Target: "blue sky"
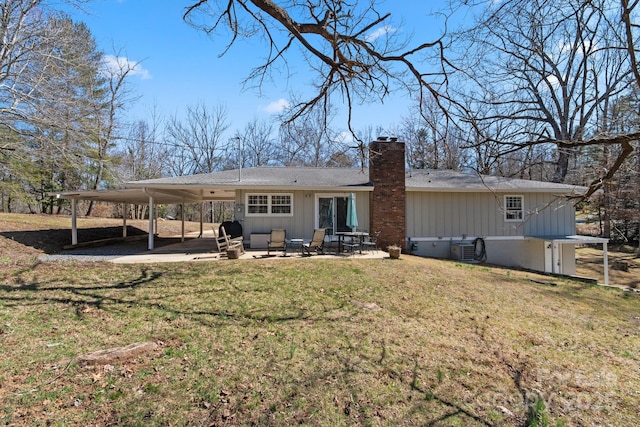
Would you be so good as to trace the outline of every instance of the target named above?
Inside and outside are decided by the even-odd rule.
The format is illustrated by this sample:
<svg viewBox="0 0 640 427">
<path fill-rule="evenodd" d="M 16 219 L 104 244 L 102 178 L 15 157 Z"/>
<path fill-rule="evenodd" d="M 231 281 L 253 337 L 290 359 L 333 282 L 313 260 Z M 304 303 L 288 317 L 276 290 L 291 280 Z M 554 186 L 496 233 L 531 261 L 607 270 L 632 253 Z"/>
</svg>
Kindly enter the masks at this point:
<svg viewBox="0 0 640 427">
<path fill-rule="evenodd" d="M 260 64 L 261 45 L 258 40 L 237 43 L 223 58 L 219 57 L 228 39 L 212 40 L 203 33 L 187 25 L 181 18 L 189 0 L 95 0 L 84 7 L 87 12 L 75 11 L 71 13 L 74 20 L 85 22 L 93 34 L 100 48 L 107 54 L 117 54 L 120 60 L 139 64 L 130 81 L 130 88 L 141 98 L 128 111 L 128 117 L 148 119 L 154 106 L 163 117 L 183 113 L 187 106 L 203 103 L 212 107 L 220 104 L 228 107 L 231 130 L 242 128 L 247 122 L 255 118 L 268 118 L 276 112 L 279 106 L 289 98 L 290 92 L 308 92 L 308 70 L 302 67 L 290 80 L 278 79 L 263 86 L 261 93 L 254 89 L 243 89 L 242 82 L 252 68 Z M 433 39 L 445 21 L 429 16 L 429 12 L 436 9 L 440 1 L 426 2 L 419 0 L 388 0 L 382 3 L 381 9 L 392 13 L 392 22 L 395 31 L 414 35 L 413 45 Z M 399 122 L 402 117 L 408 115 L 410 100 L 404 95 L 391 97 L 384 105 L 371 104 L 354 108 L 354 129 L 363 129 L 367 126 L 390 128 Z M 345 115 L 342 111 L 334 122 L 334 127 L 341 130 L 345 127 Z"/>
</svg>

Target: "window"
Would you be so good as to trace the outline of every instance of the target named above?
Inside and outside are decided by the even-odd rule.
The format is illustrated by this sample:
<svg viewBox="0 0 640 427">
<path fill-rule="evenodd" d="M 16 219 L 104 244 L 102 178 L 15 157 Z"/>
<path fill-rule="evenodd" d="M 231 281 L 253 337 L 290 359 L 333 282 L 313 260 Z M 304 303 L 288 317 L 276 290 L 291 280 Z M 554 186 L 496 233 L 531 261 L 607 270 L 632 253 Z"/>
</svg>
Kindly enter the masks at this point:
<svg viewBox="0 0 640 427">
<path fill-rule="evenodd" d="M 247 194 L 247 216 L 292 216 L 293 212 L 293 198 L 292 194 L 277 194 Z"/>
<path fill-rule="evenodd" d="M 504 197 L 505 217 L 505 221 L 523 221 L 523 211 L 524 209 L 523 196 L 513 196 L 509 195 Z"/>
<path fill-rule="evenodd" d="M 268 195 L 248 195 L 247 208 L 248 209 L 247 214 L 268 214 Z"/>
</svg>

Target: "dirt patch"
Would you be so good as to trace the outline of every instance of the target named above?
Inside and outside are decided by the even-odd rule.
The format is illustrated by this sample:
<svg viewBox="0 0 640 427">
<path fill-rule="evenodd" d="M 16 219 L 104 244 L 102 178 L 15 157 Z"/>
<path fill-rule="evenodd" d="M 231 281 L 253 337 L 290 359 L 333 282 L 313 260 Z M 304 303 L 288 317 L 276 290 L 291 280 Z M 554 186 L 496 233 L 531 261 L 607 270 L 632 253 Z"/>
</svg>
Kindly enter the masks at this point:
<svg viewBox="0 0 640 427">
<path fill-rule="evenodd" d="M 609 283 L 614 286 L 634 288 L 640 288 L 640 278 L 638 272 L 640 269 L 640 260 L 633 252 L 625 251 L 617 251 L 615 249 L 608 251 L 609 265 Z M 579 276 L 599 278 L 600 283 L 603 279 L 604 274 L 603 255 L 602 250 L 598 248 L 584 247 L 576 249 L 576 269 Z M 614 268 L 619 265 L 624 265 L 626 268 Z"/>
<path fill-rule="evenodd" d="M 25 246 L 33 248 L 38 253 L 54 254 L 62 251 L 63 247 L 71 244 L 71 233 L 69 229 L 46 229 L 38 230 L 2 231 L 0 235 L 7 239 L 11 240 Z M 123 233 L 122 227 L 92 227 L 94 228 L 78 229 L 78 241 L 83 242 L 121 237 Z M 133 226 L 127 226 L 127 236 L 141 236 L 147 234 L 146 231 L 140 229 Z"/>
<path fill-rule="evenodd" d="M 62 252 L 64 245 L 71 244 L 71 218 L 64 216 L 13 214 L 0 213 L 0 259 L 4 262 L 19 262 L 32 259 L 43 254 L 58 254 Z M 78 241 L 83 242 L 121 237 L 123 233 L 122 219 L 94 218 L 78 218 Z M 167 239 L 181 235 L 182 227 L 181 221 L 169 221 L 163 220 L 158 222 L 156 233 L 160 238 Z M 127 236 L 141 236 L 148 233 L 148 220 L 127 220 Z M 200 227 L 199 223 L 185 222 L 185 233 L 199 232 Z"/>
</svg>

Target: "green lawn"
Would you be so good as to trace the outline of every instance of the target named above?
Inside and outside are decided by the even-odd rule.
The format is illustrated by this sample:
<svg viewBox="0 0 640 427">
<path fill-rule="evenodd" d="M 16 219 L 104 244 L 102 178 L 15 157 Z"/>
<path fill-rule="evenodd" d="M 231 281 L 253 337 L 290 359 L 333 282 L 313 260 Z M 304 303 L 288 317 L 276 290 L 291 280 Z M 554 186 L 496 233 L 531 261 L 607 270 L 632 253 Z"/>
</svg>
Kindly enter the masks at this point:
<svg viewBox="0 0 640 427">
<path fill-rule="evenodd" d="M 139 265 L 15 262 L 6 257 L 0 264 L 0 424 L 33 425 L 362 425 L 422 425 L 445 426 L 529 425 L 550 426 L 597 425 L 636 426 L 640 395 L 640 298 L 631 293 L 554 279 L 555 285 L 532 282 L 533 274 L 405 256 L 399 260 L 311 259 L 255 260 L 181 264 Z M 125 361 L 96 366 L 79 364 L 76 356 L 142 341 L 155 342 L 156 349 Z"/>
</svg>

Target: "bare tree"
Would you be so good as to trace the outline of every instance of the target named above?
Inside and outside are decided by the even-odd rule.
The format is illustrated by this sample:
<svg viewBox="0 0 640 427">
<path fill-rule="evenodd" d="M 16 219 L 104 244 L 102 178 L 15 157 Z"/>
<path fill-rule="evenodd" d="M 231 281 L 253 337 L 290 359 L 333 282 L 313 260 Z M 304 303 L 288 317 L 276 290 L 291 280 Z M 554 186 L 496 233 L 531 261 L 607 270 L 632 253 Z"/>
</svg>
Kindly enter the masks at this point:
<svg viewBox="0 0 640 427">
<path fill-rule="evenodd" d="M 163 144 L 159 142 L 161 138 L 161 123 L 154 109 L 149 120 L 139 120 L 130 126 L 128 137 L 121 143 L 119 156 L 120 164 L 119 178 L 123 180 L 139 180 L 159 178 L 164 175 L 163 170 L 170 155 L 168 148 Z M 135 218 L 143 219 L 146 211 L 146 206 L 134 205 L 132 214 Z"/>
<path fill-rule="evenodd" d="M 402 39 L 391 19 L 391 14 L 383 11 L 377 0 L 354 1 L 336 0 L 230 0 L 222 3 L 200 0 L 191 4 L 186 10 L 184 17 L 187 22 L 213 36 L 227 36 L 229 41 L 222 54 L 226 53 L 238 39 L 260 36 L 266 41 L 265 60 L 250 72 L 245 83 L 253 83 L 259 86 L 275 72 L 279 74 L 289 68 L 288 58 L 296 56 L 298 47 L 311 72 L 315 93 L 310 99 L 293 104 L 286 122 L 297 119 L 314 107 L 326 108 L 335 93 L 348 104 L 347 127 L 356 136 L 351 126 L 351 107 L 359 102 L 381 102 L 393 91 L 404 90 L 421 99 L 428 93 L 439 102 L 446 82 L 445 69 L 448 65 L 445 58 L 443 40 L 422 41 L 410 48 L 408 40 Z M 428 72 L 420 71 L 416 64 L 435 59 L 436 69 L 430 66 Z"/>
<path fill-rule="evenodd" d="M 4 0 L 0 6 L 0 126 L 22 129 L 22 126 L 13 126 L 13 124 L 27 122 L 34 118 L 31 107 L 33 99 L 33 91 L 44 83 L 43 75 L 49 71 L 46 66 L 34 67 L 34 61 L 44 65 L 58 57 L 51 42 L 60 38 L 58 34 L 52 33 L 51 28 L 47 23 L 49 8 L 49 2 L 44 0 Z M 66 2 L 77 6 L 86 0 L 72 0 Z M 0 149 L 16 149 L 0 142 Z"/>
<path fill-rule="evenodd" d="M 281 115 L 282 123 L 280 130 L 280 153 L 281 163 L 287 165 L 300 165 L 318 167 L 327 166 L 331 161 L 336 156 L 349 150 L 349 146 L 345 144 L 331 128 L 331 124 L 335 116 L 335 110 L 329 105 L 324 108 L 311 108 L 306 111 L 299 121 L 289 121 L 285 118 L 290 114 L 287 110 Z"/>
<path fill-rule="evenodd" d="M 38 46 L 38 42 L 41 38 L 44 18 L 39 8 L 41 1 L 33 0 L 5 0 L 0 8 L 0 36 L 2 41 L 0 45 L 0 125 L 9 126 L 16 120 L 27 116 L 24 105 L 29 96 L 30 86 L 26 84 L 25 76 L 35 55 L 34 51 Z M 7 149 L 11 147 L 0 144 L 0 148 Z"/>
<path fill-rule="evenodd" d="M 395 133 L 407 144 L 407 162 L 409 167 L 413 169 L 450 169 L 457 170 L 464 162 L 461 129 L 454 126 L 432 98 L 423 98 L 421 105 L 415 105 L 403 119 L 401 124 Z"/>
<path fill-rule="evenodd" d="M 181 163 L 180 174 L 208 173 L 219 170 L 224 162 L 223 154 L 225 148 L 223 142 L 224 134 L 229 126 L 227 108 L 221 104 L 213 108 L 208 107 L 202 103 L 187 107 L 184 119 L 176 115 L 170 118 L 165 131 L 167 142 L 175 148 L 174 157 Z"/>
<path fill-rule="evenodd" d="M 581 147 L 608 144 L 624 148 L 609 170 L 605 171 L 591 183 L 590 194 L 615 172 L 630 152 L 629 142 L 637 138 L 640 134 L 612 134 L 599 126 L 607 103 L 626 94 L 632 71 L 628 57 L 621 48 L 620 29 L 615 25 L 614 14 L 605 0 L 577 2 L 562 2 L 554 0 L 511 0 L 497 4 L 486 4 L 485 12 L 474 29 L 460 34 L 459 46 L 465 48 L 465 58 L 474 60 L 463 67 L 478 85 L 474 88 L 465 87 L 468 96 L 473 100 L 466 112 L 466 121 L 472 124 L 480 135 L 479 144 L 500 143 L 502 156 L 536 145 L 553 147 L 555 151 L 553 182 L 563 182 L 568 172 L 569 161 Z M 498 126 L 507 132 L 499 139 L 485 130 Z"/>
<path fill-rule="evenodd" d="M 267 121 L 255 118 L 246 124 L 242 131 L 237 133 L 234 140 L 240 143 L 241 147 L 242 163 L 242 167 L 255 167 L 272 165 L 277 156 L 276 151 L 277 149 L 274 140 L 274 133 L 273 126 Z M 234 147 L 230 147 L 229 151 L 233 151 Z"/>
<path fill-rule="evenodd" d="M 160 123 L 154 114 L 150 121 L 142 120 L 138 121 L 131 126 L 128 137 L 122 145 L 121 159 L 121 169 L 120 176 L 126 180 L 141 180 L 159 178 L 164 175 L 163 171 L 166 160 L 171 153 L 167 146 L 158 142 L 161 138 L 160 127 Z"/>
</svg>

